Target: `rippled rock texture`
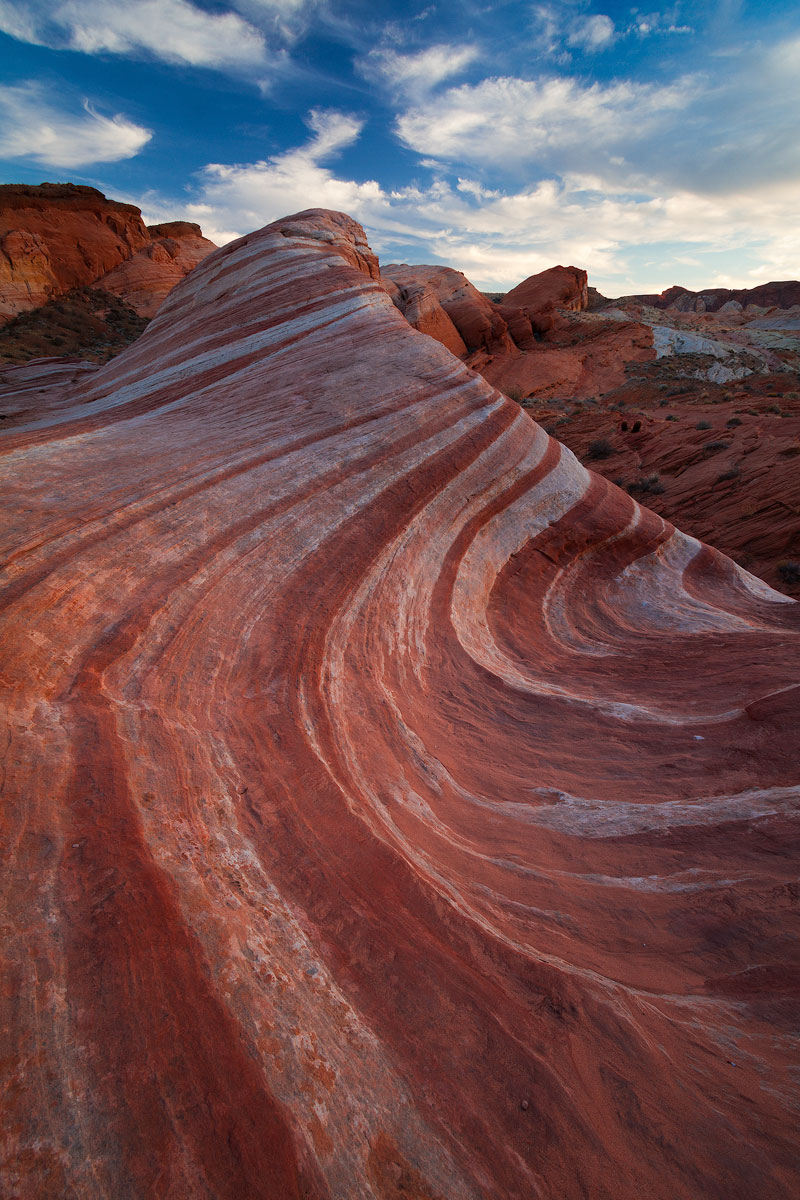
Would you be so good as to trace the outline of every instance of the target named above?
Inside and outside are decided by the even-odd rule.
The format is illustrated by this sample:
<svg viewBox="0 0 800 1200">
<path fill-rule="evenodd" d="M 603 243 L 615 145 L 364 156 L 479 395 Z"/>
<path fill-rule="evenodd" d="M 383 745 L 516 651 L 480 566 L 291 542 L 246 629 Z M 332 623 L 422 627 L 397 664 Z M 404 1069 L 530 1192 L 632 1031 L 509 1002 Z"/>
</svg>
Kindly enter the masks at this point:
<svg viewBox="0 0 800 1200">
<path fill-rule="evenodd" d="M 3 1195 L 19 1197 L 526 1198 L 781 1200 L 798 1192 L 797 991 L 798 680 L 800 609 L 598 477 L 437 342 L 414 331 L 387 297 L 360 228 L 340 214 L 310 212 L 275 224 L 215 253 L 178 286 L 135 346 L 99 370 L 49 366 L 38 409 L 30 406 L 34 367 L 9 373 L 24 420 L 3 439 L 5 577 L 3 585 L 4 678 L 12 698 L 4 752 L 4 1138 Z"/>
</svg>

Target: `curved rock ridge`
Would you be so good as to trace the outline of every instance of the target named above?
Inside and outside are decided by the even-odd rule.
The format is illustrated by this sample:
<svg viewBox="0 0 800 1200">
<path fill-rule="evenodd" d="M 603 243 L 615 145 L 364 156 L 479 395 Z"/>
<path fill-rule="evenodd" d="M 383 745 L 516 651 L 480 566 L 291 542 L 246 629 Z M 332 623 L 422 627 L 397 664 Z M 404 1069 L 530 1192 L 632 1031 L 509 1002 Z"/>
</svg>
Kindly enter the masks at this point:
<svg viewBox="0 0 800 1200">
<path fill-rule="evenodd" d="M 11 699 L 4 763 L 5 918 L 3 1194 L 23 1197 L 500 1198 L 782 1200 L 800 1189 L 796 1039 L 800 608 L 602 480 L 437 342 L 414 331 L 387 297 L 360 227 L 341 214 L 312 211 L 276 223 L 212 254 L 171 293 L 141 339 L 107 366 L 70 377 L 49 364 L 45 411 L 28 410 L 3 439 L 3 663 Z M 20 398 L 36 375 L 15 370 L 6 385 Z"/>
</svg>

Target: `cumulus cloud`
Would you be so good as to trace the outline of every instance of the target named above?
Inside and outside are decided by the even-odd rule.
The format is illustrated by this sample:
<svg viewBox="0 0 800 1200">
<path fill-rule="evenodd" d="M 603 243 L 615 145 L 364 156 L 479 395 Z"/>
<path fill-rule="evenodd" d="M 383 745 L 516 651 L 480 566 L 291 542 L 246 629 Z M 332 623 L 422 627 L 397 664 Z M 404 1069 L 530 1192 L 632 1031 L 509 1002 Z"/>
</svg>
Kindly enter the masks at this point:
<svg viewBox="0 0 800 1200">
<path fill-rule="evenodd" d="M 81 113 L 68 113 L 61 102 L 57 103 L 35 82 L 12 86 L 0 86 L 0 156 L 8 158 L 26 158 L 42 165 L 63 168 L 76 168 L 95 163 L 108 163 L 130 158 L 137 154 L 152 136 L 151 131 L 132 122 L 122 115 L 108 117 L 98 112 L 86 100 Z"/>
<path fill-rule="evenodd" d="M 107 53 L 129 56 L 150 55 L 170 63 L 220 69 L 261 67 L 267 63 L 267 46 L 262 32 L 235 12 L 211 13 L 185 0 L 4 0 L 0 7 L 0 30 L 25 41 L 92 54 Z"/>
<path fill-rule="evenodd" d="M 313 135 L 305 145 L 263 161 L 242 165 L 209 164 L 204 171 L 200 199 L 184 208 L 199 219 L 208 237 L 219 243 L 249 231 L 286 214 L 312 207 L 324 207 L 355 214 L 362 210 L 367 201 L 377 201 L 382 190 L 374 180 L 360 183 L 338 177 L 321 162 L 353 143 L 361 132 L 362 122 L 351 115 L 339 112 L 314 110 L 309 116 L 308 123 Z"/>
<path fill-rule="evenodd" d="M 476 46 L 439 44 L 430 46 L 420 52 L 403 54 L 391 49 L 374 49 L 358 64 L 362 74 L 381 83 L 395 93 L 402 95 L 426 93 L 444 80 L 460 73 L 478 57 L 478 50 Z"/>
</svg>

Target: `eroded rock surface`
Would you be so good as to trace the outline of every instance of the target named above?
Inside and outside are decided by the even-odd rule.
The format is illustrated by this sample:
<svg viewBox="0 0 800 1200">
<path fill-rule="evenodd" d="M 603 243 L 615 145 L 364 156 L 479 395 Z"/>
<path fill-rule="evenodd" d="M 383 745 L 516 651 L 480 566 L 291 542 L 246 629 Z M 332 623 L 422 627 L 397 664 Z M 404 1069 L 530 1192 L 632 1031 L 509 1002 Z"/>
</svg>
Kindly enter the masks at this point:
<svg viewBox="0 0 800 1200">
<path fill-rule="evenodd" d="M 381 271 L 386 290 L 413 327 L 435 338 L 501 390 L 520 397 L 593 396 L 623 383 L 627 362 L 653 359 L 656 355 L 651 329 L 622 314 L 626 327 L 604 316 L 588 316 L 580 321 L 577 314 L 587 307 L 587 274 L 578 268 L 558 266 L 528 278 L 498 303 L 479 292 L 462 273 L 446 267 L 388 264 Z"/>
<path fill-rule="evenodd" d="M 165 225 L 148 227 L 151 241 L 99 280 L 97 286 L 104 291 L 117 295 L 133 307 L 140 316 L 152 318 L 172 288 L 216 248 L 215 244 L 203 237 L 199 226 L 188 222 L 176 222 Z"/>
<path fill-rule="evenodd" d="M 5 385 L 20 421 L 3 439 L 4 669 L 10 700 L 4 766 L 5 920 L 3 1194 L 18 1196 L 464 1198 L 783 1200 L 799 1191 L 796 1018 L 800 973 L 797 909 L 800 608 L 585 469 L 525 414 L 436 342 L 415 332 L 387 297 L 360 227 L 342 215 L 310 211 L 274 224 L 210 256 L 171 293 L 139 342 L 101 369 L 41 364 L 43 406 L 36 410 L 36 367 L 14 368 Z"/>
</svg>

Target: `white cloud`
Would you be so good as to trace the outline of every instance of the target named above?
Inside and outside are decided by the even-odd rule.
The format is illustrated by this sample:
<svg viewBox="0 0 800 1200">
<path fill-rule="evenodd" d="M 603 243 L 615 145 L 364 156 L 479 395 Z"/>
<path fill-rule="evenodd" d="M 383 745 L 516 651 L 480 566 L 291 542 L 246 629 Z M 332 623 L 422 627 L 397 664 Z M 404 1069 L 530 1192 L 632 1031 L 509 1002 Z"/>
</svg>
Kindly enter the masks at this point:
<svg viewBox="0 0 800 1200">
<path fill-rule="evenodd" d="M 460 73 L 478 57 L 478 47 L 467 45 L 460 46 L 441 44 L 430 46 L 416 53 L 403 54 L 391 49 L 378 49 L 371 51 L 359 65 L 361 71 L 366 77 L 378 80 L 392 91 L 404 96 L 428 92 L 445 79 Z"/>
<path fill-rule="evenodd" d="M 314 11 L 325 0 L 231 0 L 232 6 L 254 25 L 276 35 L 283 41 L 290 42 L 296 39 L 307 26 Z"/>
<path fill-rule="evenodd" d="M 305 145 L 264 161 L 243 165 L 210 164 L 206 167 L 199 203 L 184 205 L 184 210 L 198 217 L 207 236 L 220 243 L 288 214 L 311 207 L 323 207 L 356 214 L 369 202 L 377 201 L 382 192 L 374 180 L 361 183 L 336 177 L 321 161 L 353 143 L 360 134 L 362 123 L 348 114 L 315 110 L 310 114 L 309 123 L 313 136 Z M 234 236 L 228 233 L 232 228 L 239 231 Z"/>
<path fill-rule="evenodd" d="M 45 166 L 76 168 L 94 163 L 119 161 L 136 155 L 152 136 L 151 131 L 135 124 L 121 115 L 107 117 L 98 112 L 85 100 L 82 113 L 68 113 L 63 104 L 48 98 L 40 85 L 30 82 L 14 86 L 0 86 L 0 156 L 8 158 L 25 158 Z"/>
<path fill-rule="evenodd" d="M 575 22 L 570 32 L 568 39 L 570 45 L 580 47 L 589 52 L 593 52 L 611 46 L 617 37 L 614 23 L 608 15 L 598 14 Z"/>
<path fill-rule="evenodd" d="M 150 55 L 172 63 L 221 69 L 261 67 L 267 63 L 267 50 L 263 33 L 234 12 L 210 13 L 185 0 L 58 0 L 54 3 L 43 0 L 5 0 L 0 7 L 0 29 L 23 40 L 95 54 L 104 52 L 128 56 Z"/>
<path fill-rule="evenodd" d="M 626 81 L 587 85 L 572 77 L 556 76 L 537 80 L 502 77 L 449 89 L 437 97 L 436 106 L 412 107 L 398 117 L 397 128 L 401 140 L 418 153 L 445 160 L 511 168 L 533 163 L 541 170 L 600 169 L 614 167 L 612 178 L 619 178 L 619 169 L 611 159 L 627 159 L 630 146 L 652 141 L 659 127 L 667 124 L 694 99 L 695 86 L 686 79 L 663 87 Z"/>
<path fill-rule="evenodd" d="M 591 282 L 611 295 L 624 292 L 658 290 L 676 281 L 698 286 L 710 285 L 723 268 L 740 277 L 750 268 L 761 278 L 800 276 L 800 232 L 795 221 L 796 189 L 788 186 L 707 198 L 683 189 L 666 195 L 598 191 L 595 180 L 575 174 L 511 190 L 490 189 L 464 175 L 454 184 L 443 178 L 388 191 L 375 181 L 359 181 L 339 175 L 318 161 L 353 143 L 360 131 L 360 122 L 342 113 L 315 113 L 310 122 L 314 134 L 306 145 L 258 164 L 208 166 L 191 213 L 213 240 L 221 243 L 285 215 L 314 206 L 344 210 L 364 225 L 374 249 L 386 260 L 401 258 L 414 262 L 443 262 L 465 271 L 478 287 L 502 291 L 530 274 L 562 261 L 588 268 Z M 689 255 L 699 262 L 691 279 L 679 258 Z M 144 203 L 149 217 L 165 210 Z M 171 209 L 187 212 L 185 202 Z"/>
</svg>

